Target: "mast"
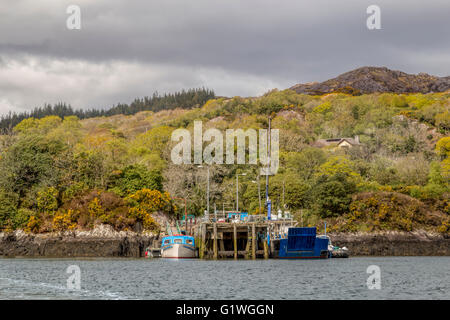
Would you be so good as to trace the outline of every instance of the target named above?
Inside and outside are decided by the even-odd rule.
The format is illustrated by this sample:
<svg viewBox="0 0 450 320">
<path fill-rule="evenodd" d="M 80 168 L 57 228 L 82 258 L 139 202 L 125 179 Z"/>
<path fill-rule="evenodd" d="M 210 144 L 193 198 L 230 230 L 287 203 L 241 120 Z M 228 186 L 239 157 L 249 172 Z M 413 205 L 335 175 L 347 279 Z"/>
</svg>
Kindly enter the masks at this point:
<svg viewBox="0 0 450 320">
<path fill-rule="evenodd" d="M 271 119 L 269 115 L 269 125 L 267 141 L 267 154 L 268 164 L 266 170 L 266 203 L 268 212 L 267 215 L 267 219 L 271 221 L 271 202 L 269 198 L 269 171 L 271 163 L 271 157 L 270 159 L 271 151 L 270 153 L 271 145 Z"/>
</svg>

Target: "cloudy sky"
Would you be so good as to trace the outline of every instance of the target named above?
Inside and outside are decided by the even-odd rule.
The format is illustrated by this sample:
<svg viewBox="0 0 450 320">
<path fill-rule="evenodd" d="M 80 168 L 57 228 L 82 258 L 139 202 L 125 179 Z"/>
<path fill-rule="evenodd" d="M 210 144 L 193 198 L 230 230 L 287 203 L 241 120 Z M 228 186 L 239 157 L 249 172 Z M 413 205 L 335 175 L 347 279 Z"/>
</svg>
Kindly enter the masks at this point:
<svg viewBox="0 0 450 320">
<path fill-rule="evenodd" d="M 411 73 L 424 72 L 440 76 L 450 76 L 450 0 L 444 0 L 221 0 L 95 0 L 0 0 L 0 113 L 28 110 L 46 103 L 67 102 L 78 108 L 104 108 L 120 102 L 130 102 L 133 98 L 151 95 L 154 91 L 169 92 L 187 88 L 204 86 L 215 90 L 216 94 L 230 96 L 250 96 L 259 95 L 273 88 L 286 88 L 300 82 L 321 81 L 361 66 L 382 66 Z M 377 4 L 381 9 L 381 30 L 368 30 L 366 26 L 367 6 Z M 66 27 L 67 7 L 74 4 L 81 8 L 81 30 L 70 30 Z"/>
</svg>

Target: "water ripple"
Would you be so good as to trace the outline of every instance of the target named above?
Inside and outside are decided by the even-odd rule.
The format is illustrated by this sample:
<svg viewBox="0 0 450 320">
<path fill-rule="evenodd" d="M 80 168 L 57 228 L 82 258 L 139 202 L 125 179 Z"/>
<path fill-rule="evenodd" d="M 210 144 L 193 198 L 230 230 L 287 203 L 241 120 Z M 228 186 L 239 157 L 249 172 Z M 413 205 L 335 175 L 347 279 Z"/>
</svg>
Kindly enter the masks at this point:
<svg viewBox="0 0 450 320">
<path fill-rule="evenodd" d="M 0 259 L 0 299 L 450 299 L 450 257 L 370 257 L 366 258 L 334 259 L 321 261 L 298 260 L 294 261 L 270 260 L 246 261 L 207 261 L 189 260 L 177 261 L 161 259 L 148 260 L 142 259 Z M 365 272 L 369 265 L 378 265 L 381 270 L 381 290 L 369 290 L 365 284 L 369 275 Z M 78 265 L 81 270 L 81 290 L 69 290 L 66 286 L 67 279 L 70 275 L 66 273 L 68 265 Z"/>
</svg>

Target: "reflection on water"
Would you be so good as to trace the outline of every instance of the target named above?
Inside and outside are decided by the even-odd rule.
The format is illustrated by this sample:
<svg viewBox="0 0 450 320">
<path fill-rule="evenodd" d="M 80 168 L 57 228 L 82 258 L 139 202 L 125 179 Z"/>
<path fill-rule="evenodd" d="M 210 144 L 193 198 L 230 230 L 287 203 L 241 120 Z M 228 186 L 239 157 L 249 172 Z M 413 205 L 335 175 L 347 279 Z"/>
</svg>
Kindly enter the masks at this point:
<svg viewBox="0 0 450 320">
<path fill-rule="evenodd" d="M 376 257 L 366 258 L 316 260 L 299 260 L 213 261 L 158 259 L 151 260 L 141 259 L 0 259 L 0 299 L 450 299 L 450 257 Z M 369 275 L 366 271 L 369 265 L 378 265 L 381 270 L 381 290 L 368 290 L 366 282 Z M 66 286 L 69 275 L 66 271 L 69 265 L 78 265 L 81 270 L 81 290 L 69 290 Z"/>
</svg>

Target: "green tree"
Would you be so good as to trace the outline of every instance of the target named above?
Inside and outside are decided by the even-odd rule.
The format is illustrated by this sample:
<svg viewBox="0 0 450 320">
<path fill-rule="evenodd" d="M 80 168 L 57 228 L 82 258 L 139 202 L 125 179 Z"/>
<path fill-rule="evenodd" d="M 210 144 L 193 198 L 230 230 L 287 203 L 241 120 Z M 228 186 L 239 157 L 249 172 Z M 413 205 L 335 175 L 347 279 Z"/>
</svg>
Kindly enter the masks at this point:
<svg viewBox="0 0 450 320">
<path fill-rule="evenodd" d="M 20 135 L 17 140 L 3 155 L 0 162 L 0 167 L 2 174 L 0 177 L 0 186 L 13 192 L 18 193 L 21 199 L 32 187 L 45 181 L 49 184 L 56 185 L 60 171 L 65 169 L 56 165 L 56 158 L 64 151 L 65 147 L 63 143 L 57 139 L 48 139 L 44 136 L 37 134 L 31 134 L 29 135 Z"/>
<path fill-rule="evenodd" d="M 326 160 L 326 155 L 324 151 L 320 149 L 314 148 L 307 148 L 298 153 L 296 152 L 291 152 L 284 155 L 285 166 L 287 170 L 295 173 L 299 176 L 304 180 L 308 180 L 312 178 L 314 173 L 320 165 L 322 165 Z"/>
<path fill-rule="evenodd" d="M 340 216 L 348 211 L 352 198 L 351 199 L 352 194 L 356 192 L 356 185 L 348 174 L 342 173 L 337 173 L 332 176 L 323 175 L 319 177 L 311 190 L 311 207 L 316 214 L 323 218 Z"/>
<path fill-rule="evenodd" d="M 78 182 L 81 182 L 91 188 L 101 188 L 105 187 L 106 177 L 108 170 L 106 163 L 105 155 L 100 152 L 88 150 L 84 150 L 79 152 L 74 155 L 73 164 L 73 179 Z"/>
<path fill-rule="evenodd" d="M 38 192 L 37 197 L 37 206 L 40 212 L 44 212 L 51 213 L 55 212 L 58 208 L 58 197 L 59 193 L 57 189 L 53 187 L 48 187 Z"/>
<path fill-rule="evenodd" d="M 354 169 L 354 163 L 350 160 L 342 156 L 335 156 L 330 158 L 317 169 L 316 175 L 319 176 L 325 175 L 332 176 L 341 173 L 350 177 L 355 181 L 360 181 L 361 177 Z"/>
<path fill-rule="evenodd" d="M 148 189 L 162 191 L 162 176 L 160 171 L 153 170 L 149 171 L 145 166 L 139 165 L 131 165 L 124 168 L 123 170 L 115 172 L 110 178 L 110 190 L 122 196 L 128 195 L 142 189 Z"/>
<path fill-rule="evenodd" d="M 19 197 L 16 193 L 9 192 L 3 189 L 0 189 L 0 228 L 4 228 L 8 226 L 11 226 L 12 222 L 17 213 L 17 209 Z"/>
<path fill-rule="evenodd" d="M 30 219 L 30 217 L 35 215 L 35 212 L 31 210 L 23 208 L 20 208 L 14 216 L 12 220 L 14 229 L 22 229 L 26 227 Z"/>
</svg>

